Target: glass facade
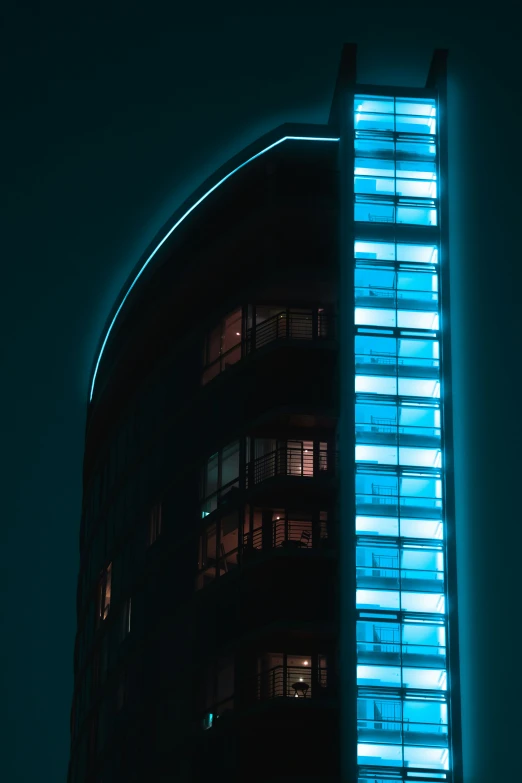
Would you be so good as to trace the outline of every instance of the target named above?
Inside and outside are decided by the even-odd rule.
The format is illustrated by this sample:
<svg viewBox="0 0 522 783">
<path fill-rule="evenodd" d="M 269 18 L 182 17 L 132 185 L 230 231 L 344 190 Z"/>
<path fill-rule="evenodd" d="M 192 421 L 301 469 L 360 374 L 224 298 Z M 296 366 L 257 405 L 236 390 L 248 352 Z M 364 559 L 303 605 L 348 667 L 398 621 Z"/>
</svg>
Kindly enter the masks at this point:
<svg viewBox="0 0 522 783">
<path fill-rule="evenodd" d="M 405 99 L 360 95 L 355 98 L 354 115 L 355 139 L 355 158 L 354 179 L 355 201 L 354 217 L 356 221 L 410 224 L 433 226 L 437 225 L 437 184 L 436 107 L 434 99 Z"/>
<path fill-rule="evenodd" d="M 436 107 L 435 100 L 363 95 L 354 97 L 354 202 L 355 232 L 354 255 L 355 356 L 356 567 L 358 722 L 359 780 L 404 779 L 413 773 L 425 779 L 450 780 L 446 659 L 446 611 L 444 487 L 444 458 L 441 433 L 442 423 L 439 274 L 439 240 L 433 240 L 433 227 L 438 226 Z M 426 227 L 426 242 L 419 243 L 419 228 L 381 228 L 382 238 L 374 240 L 376 227 L 368 228 L 369 223 L 407 224 Z M 415 243 L 408 241 L 410 231 L 415 230 Z"/>
</svg>

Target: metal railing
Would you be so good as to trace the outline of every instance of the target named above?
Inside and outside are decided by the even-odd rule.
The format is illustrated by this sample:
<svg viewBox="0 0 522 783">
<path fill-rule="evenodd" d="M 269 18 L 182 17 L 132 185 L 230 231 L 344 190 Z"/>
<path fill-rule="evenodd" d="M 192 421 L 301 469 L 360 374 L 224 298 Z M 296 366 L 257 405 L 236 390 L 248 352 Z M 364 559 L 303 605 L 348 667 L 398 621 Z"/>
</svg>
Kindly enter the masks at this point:
<svg viewBox="0 0 522 783">
<path fill-rule="evenodd" d="M 247 330 L 246 339 L 223 353 L 203 369 L 202 380 L 203 386 L 234 364 L 253 351 L 273 341 L 282 339 L 303 340 L 331 339 L 335 338 L 335 321 L 334 316 L 319 309 L 302 310 L 286 309 L 279 312 L 262 322 Z"/>
<path fill-rule="evenodd" d="M 402 368 L 408 367 L 427 370 L 439 369 L 440 363 L 439 358 L 409 357 L 402 357 L 390 352 L 379 352 L 370 350 L 368 353 L 362 353 L 356 354 L 356 364 L 360 366 L 376 365 L 383 366 L 390 366 Z"/>
<path fill-rule="evenodd" d="M 395 223 L 394 216 L 388 216 L 368 213 L 368 222 L 374 222 Z"/>
<path fill-rule="evenodd" d="M 417 581 L 424 580 L 434 582 L 444 582 L 444 572 L 439 569 L 410 569 L 387 567 L 381 567 L 373 565 L 367 566 L 357 566 L 357 583 L 361 580 L 370 582 L 374 579 L 376 580 L 385 579 L 394 580 L 398 586 L 401 581 L 413 580 Z"/>
<path fill-rule="evenodd" d="M 394 654 L 398 658 L 401 656 L 424 656 L 432 658 L 436 656 L 441 658 L 441 663 L 445 662 L 446 650 L 445 645 L 432 645 L 403 642 L 402 644 L 398 642 L 384 641 L 377 642 L 371 641 L 365 642 L 357 641 L 357 655 L 364 657 L 364 654 L 378 656 L 384 654 Z"/>
<path fill-rule="evenodd" d="M 246 486 L 250 487 L 277 476 L 290 476 L 311 478 L 318 475 L 332 473 L 333 469 L 326 450 L 305 449 L 286 447 L 281 447 L 269 453 L 253 460 L 247 464 L 246 479 Z"/>
<path fill-rule="evenodd" d="M 325 697 L 327 684 L 327 668 L 319 668 L 315 671 L 310 667 L 302 667 L 286 665 L 279 665 L 257 675 L 256 689 L 257 699 L 262 701 L 279 698 L 293 698 L 308 699 Z"/>
<path fill-rule="evenodd" d="M 386 494 L 382 492 L 364 493 L 357 492 L 357 503 L 396 506 L 400 503 L 401 506 L 414 506 L 423 507 L 431 509 L 435 508 L 441 510 L 442 508 L 442 499 L 440 498 L 413 496 L 398 496 L 394 490 Z"/>
<path fill-rule="evenodd" d="M 335 324 L 333 315 L 327 314 L 322 311 L 308 311 L 287 309 L 279 312 L 262 322 L 247 330 L 246 343 L 246 354 L 273 341 L 282 339 L 311 340 L 330 338 L 335 337 L 334 330 Z"/>
<path fill-rule="evenodd" d="M 437 307 L 438 301 L 438 292 L 415 289 L 401 289 L 393 287 L 375 286 L 370 284 L 366 286 L 357 286 L 355 289 L 355 300 L 370 299 L 375 298 L 392 300 L 391 304 L 396 303 L 400 307 L 399 302 L 405 300 L 412 303 L 417 303 L 419 306 L 423 304 L 427 306 L 433 305 L 427 308 L 431 310 Z M 391 307 L 388 303 L 386 307 Z M 421 310 L 425 309 L 421 306 Z"/>
<path fill-rule="evenodd" d="M 363 422 L 356 422 L 356 434 L 370 433 L 387 434 L 409 436 L 416 436 L 420 438 L 435 438 L 440 440 L 441 431 L 440 427 L 429 426 L 407 425 L 399 425 L 391 420 L 381 419 L 371 416 L 371 423 Z"/>
<path fill-rule="evenodd" d="M 292 520 L 279 519 L 271 523 L 269 548 L 311 549 L 320 545 L 329 538 L 326 523 L 322 523 L 316 531 L 313 530 L 313 524 L 311 520 Z M 250 546 L 254 549 L 260 550 L 267 546 L 267 537 L 263 537 L 263 527 L 257 527 L 250 533 L 244 533 L 244 547 Z"/>
<path fill-rule="evenodd" d="M 403 721 L 383 717 L 374 719 L 358 719 L 358 731 L 365 730 L 368 732 L 380 732 L 387 731 L 401 733 L 406 733 L 433 734 L 446 736 L 448 729 L 447 724 L 442 723 L 414 722 L 407 719 Z"/>
</svg>

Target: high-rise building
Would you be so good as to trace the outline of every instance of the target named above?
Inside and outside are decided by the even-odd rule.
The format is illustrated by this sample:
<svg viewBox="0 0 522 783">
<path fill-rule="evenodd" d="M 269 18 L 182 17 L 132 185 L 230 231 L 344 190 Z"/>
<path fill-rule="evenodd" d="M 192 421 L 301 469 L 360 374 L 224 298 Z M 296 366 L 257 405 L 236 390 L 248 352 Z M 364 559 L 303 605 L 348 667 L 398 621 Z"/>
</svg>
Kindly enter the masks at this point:
<svg viewBox="0 0 522 783">
<path fill-rule="evenodd" d="M 135 268 L 108 321 L 93 368 L 86 437 L 71 756 L 69 783 L 119 783 L 123 781 L 307 781 L 461 783 L 452 449 L 445 112 L 446 53 L 436 50 L 424 89 L 357 84 L 354 46 L 344 48 L 328 125 L 283 125 L 254 143 L 212 176 L 175 215 Z"/>
</svg>

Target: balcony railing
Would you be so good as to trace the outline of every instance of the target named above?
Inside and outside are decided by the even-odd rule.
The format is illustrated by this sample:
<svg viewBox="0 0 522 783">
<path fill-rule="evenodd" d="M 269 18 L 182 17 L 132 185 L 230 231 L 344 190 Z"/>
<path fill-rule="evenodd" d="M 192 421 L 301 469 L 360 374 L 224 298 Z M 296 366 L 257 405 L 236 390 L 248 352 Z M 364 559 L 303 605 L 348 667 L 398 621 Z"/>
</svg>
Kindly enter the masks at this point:
<svg viewBox="0 0 522 783">
<path fill-rule="evenodd" d="M 238 535 L 239 545 L 233 548 L 228 544 L 226 550 L 224 543 L 220 544 L 219 553 L 214 550 L 213 556 L 206 555 L 203 568 L 201 556 L 196 581 L 196 589 L 201 589 L 212 582 L 246 563 L 250 562 L 260 553 L 276 549 L 283 552 L 302 552 L 306 551 L 332 549 L 334 544 L 328 537 L 328 524 L 326 519 L 319 519 L 314 522 L 309 519 L 301 520 L 287 520 L 283 518 L 271 522 L 264 528 L 260 526 L 244 532 Z"/>
<path fill-rule="evenodd" d="M 357 306 L 382 309 L 416 310 L 422 312 L 436 312 L 438 308 L 438 296 L 437 292 L 417 290 L 402 290 L 391 288 L 371 286 L 364 287 L 357 287 L 355 290 L 355 302 Z"/>
<path fill-rule="evenodd" d="M 357 660 L 359 664 L 384 664 L 397 666 L 402 665 L 414 665 L 419 667 L 440 669 L 445 666 L 446 656 L 446 649 L 444 645 L 425 645 L 405 642 L 401 643 L 387 642 L 365 642 L 357 641 Z"/>
<path fill-rule="evenodd" d="M 326 449 L 304 449 L 288 447 L 281 447 L 269 453 L 253 460 L 247 465 L 246 480 L 247 488 L 274 477 L 289 476 L 311 478 L 320 475 L 333 474 L 334 460 L 330 458 Z"/>
<path fill-rule="evenodd" d="M 324 313 L 322 310 L 308 311 L 286 309 L 274 315 L 247 331 L 246 350 L 247 354 L 273 341 L 283 339 L 301 340 L 332 339 L 335 335 L 335 324 L 333 315 Z"/>
<path fill-rule="evenodd" d="M 203 368 L 202 381 L 204 385 L 252 352 L 274 341 L 281 339 L 307 341 L 335 338 L 335 319 L 333 315 L 324 313 L 322 309 L 309 310 L 305 311 L 301 310 L 285 309 L 247 330 L 246 338 L 222 354 Z"/>
<path fill-rule="evenodd" d="M 423 745 L 435 747 L 446 747 L 448 739 L 448 725 L 442 722 L 434 723 L 424 723 L 405 720 L 401 722 L 392 718 L 383 718 L 358 720 L 358 737 L 361 742 L 381 742 L 394 744 Z"/>
<path fill-rule="evenodd" d="M 368 566 L 357 566 L 357 574 L 356 578 L 357 586 L 361 588 L 374 589 L 408 590 L 408 589 L 439 593 L 444 587 L 444 571 L 432 569 L 405 569 Z"/>
<path fill-rule="evenodd" d="M 370 351 L 370 353 L 364 354 L 356 354 L 356 372 L 375 375 L 393 375 L 430 378 L 438 378 L 440 365 L 439 359 L 435 358 L 411 357 L 400 357 L 393 353 L 377 352 Z"/>
<path fill-rule="evenodd" d="M 256 689 L 257 699 L 261 701 L 280 698 L 307 699 L 325 698 L 327 694 L 327 668 L 319 668 L 315 670 L 310 667 L 287 666 L 279 665 L 257 675 Z"/>
<path fill-rule="evenodd" d="M 403 516 L 414 516 L 419 513 L 420 518 L 440 518 L 442 511 L 442 499 L 438 498 L 428 497 L 403 496 L 399 497 L 394 493 L 385 494 L 374 490 L 372 494 L 357 493 L 356 498 L 356 503 L 359 513 L 368 513 L 382 515 L 396 515 L 400 512 Z M 393 489 L 385 487 L 384 489 Z M 374 508 L 379 505 L 378 509 Z"/>
<path fill-rule="evenodd" d="M 356 423 L 356 429 L 357 433 L 372 433 L 387 434 L 416 435 L 422 437 L 434 437 L 440 440 L 440 427 L 430 426 L 408 425 L 399 425 L 392 419 L 388 419 L 371 416 L 371 423 L 363 422 Z"/>
<path fill-rule="evenodd" d="M 328 541 L 328 530 L 326 520 L 320 520 L 316 530 L 311 520 L 293 521 L 281 519 L 272 522 L 268 537 L 262 527 L 257 527 L 250 533 L 244 533 L 244 549 L 261 550 L 267 548 L 280 548 L 296 550 L 309 550 L 327 545 Z"/>
</svg>

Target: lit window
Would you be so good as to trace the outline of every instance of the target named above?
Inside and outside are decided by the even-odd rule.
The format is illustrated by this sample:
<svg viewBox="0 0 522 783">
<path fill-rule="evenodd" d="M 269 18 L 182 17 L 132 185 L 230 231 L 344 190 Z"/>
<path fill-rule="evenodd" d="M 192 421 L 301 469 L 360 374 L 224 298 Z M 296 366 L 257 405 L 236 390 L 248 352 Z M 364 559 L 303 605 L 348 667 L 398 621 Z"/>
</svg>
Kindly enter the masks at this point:
<svg viewBox="0 0 522 783">
<path fill-rule="evenodd" d="M 326 693 L 327 684 L 327 656 L 323 655 L 270 653 L 266 653 L 258 657 L 257 699 L 262 700 L 282 698 L 303 699 L 319 698 Z"/>
</svg>

